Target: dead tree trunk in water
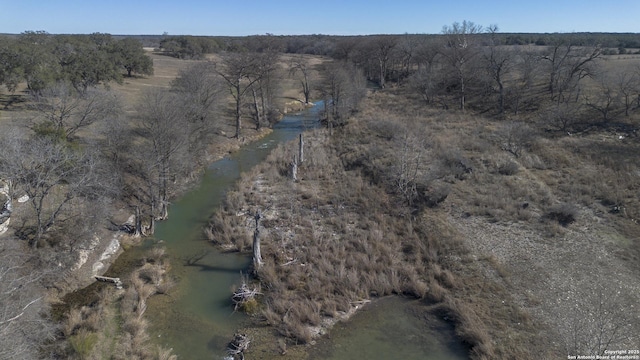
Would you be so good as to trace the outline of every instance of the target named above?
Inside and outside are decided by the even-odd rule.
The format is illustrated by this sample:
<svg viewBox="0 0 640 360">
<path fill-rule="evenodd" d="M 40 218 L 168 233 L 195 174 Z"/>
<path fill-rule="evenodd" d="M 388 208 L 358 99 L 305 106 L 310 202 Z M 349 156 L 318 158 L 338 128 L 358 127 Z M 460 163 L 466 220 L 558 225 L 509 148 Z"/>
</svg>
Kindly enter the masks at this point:
<svg viewBox="0 0 640 360">
<path fill-rule="evenodd" d="M 235 359 L 239 358 L 244 360 L 244 351 L 248 348 L 250 341 L 249 337 L 247 335 L 236 333 L 233 340 L 228 344 L 227 352 L 231 358 Z"/>
<path fill-rule="evenodd" d="M 302 164 L 304 160 L 304 140 L 302 132 L 299 136 L 299 163 Z"/>
<path fill-rule="evenodd" d="M 297 159 L 295 155 L 294 154 L 294 158 L 290 165 L 291 167 L 291 177 L 293 181 L 297 181 L 297 167 L 298 169 Z"/>
<path fill-rule="evenodd" d="M 254 268 L 256 269 L 260 268 L 263 264 L 260 248 L 260 221 L 262 216 L 259 209 L 254 216 L 255 222 L 255 228 L 253 240 L 253 258 Z"/>
</svg>

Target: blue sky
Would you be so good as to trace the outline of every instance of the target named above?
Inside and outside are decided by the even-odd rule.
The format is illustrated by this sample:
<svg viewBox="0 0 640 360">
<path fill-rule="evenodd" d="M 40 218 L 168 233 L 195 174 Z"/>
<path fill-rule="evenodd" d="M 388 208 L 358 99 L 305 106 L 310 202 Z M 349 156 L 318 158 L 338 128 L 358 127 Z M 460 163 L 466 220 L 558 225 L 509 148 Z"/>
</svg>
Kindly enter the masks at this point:
<svg viewBox="0 0 640 360">
<path fill-rule="evenodd" d="M 28 30 L 43 30 L 53 34 L 66 33 L 152 34 L 231 35 L 239 36 L 270 33 L 278 35 L 313 34 L 348 35 L 420 33 L 439 33 L 443 26 L 466 20 L 485 26 L 497 24 L 501 32 L 640 32 L 640 0 L 536 0 L 532 1 L 510 0 L 441 0 L 437 1 L 401 0 L 342 0 L 299 1 L 283 0 L 173 0 L 0 0 L 0 33 L 18 33 Z"/>
</svg>

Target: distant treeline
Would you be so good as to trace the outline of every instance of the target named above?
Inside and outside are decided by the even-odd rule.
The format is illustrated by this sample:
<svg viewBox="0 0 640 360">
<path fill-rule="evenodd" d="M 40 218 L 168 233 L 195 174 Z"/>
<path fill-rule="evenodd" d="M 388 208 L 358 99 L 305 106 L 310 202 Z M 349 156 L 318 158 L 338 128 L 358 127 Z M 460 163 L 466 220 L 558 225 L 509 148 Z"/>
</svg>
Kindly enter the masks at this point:
<svg viewBox="0 0 640 360">
<path fill-rule="evenodd" d="M 200 59 L 206 54 L 225 51 L 234 52 L 242 50 L 250 52 L 261 52 L 267 47 L 280 52 L 289 53 L 321 55 L 332 56 L 340 43 L 345 42 L 359 41 L 366 42 L 368 38 L 376 37 L 381 35 L 349 36 L 323 35 L 319 34 L 311 35 L 274 35 L 270 34 L 247 36 L 202 36 L 180 35 L 118 35 L 100 34 L 109 37 L 114 41 L 120 41 L 125 39 L 136 40 L 143 47 L 155 48 L 162 51 L 167 55 L 185 59 Z M 609 54 L 634 52 L 640 48 L 640 33 L 599 33 L 584 32 L 580 33 L 499 33 L 493 34 L 492 43 L 504 45 L 535 45 L 544 46 L 551 45 L 560 41 L 570 43 L 575 46 L 590 46 L 597 45 L 604 49 L 608 49 Z M 403 34 L 401 35 L 383 35 L 398 38 L 411 38 L 418 41 L 442 37 L 442 34 Z M 28 31 L 19 35 L 0 34 L 0 38 L 15 39 L 36 34 L 48 34 L 43 32 Z M 88 38 L 97 34 L 90 35 L 48 35 L 56 38 L 83 37 Z"/>
<path fill-rule="evenodd" d="M 152 47 L 160 49 L 175 57 L 192 59 L 201 57 L 205 54 L 223 51 L 236 51 L 242 49 L 252 52 L 260 52 L 264 46 L 265 38 L 269 39 L 270 46 L 286 53 L 298 53 L 331 56 L 335 48 L 340 42 L 358 40 L 363 41 L 379 35 L 355 36 L 311 35 L 299 35 L 283 36 L 267 34 L 242 37 L 217 36 L 157 35 L 146 35 L 130 36 L 139 40 L 147 47 Z M 584 33 L 496 33 L 494 38 L 500 45 L 537 45 L 542 46 L 551 45 L 560 41 L 569 42 L 576 46 L 587 46 L 598 45 L 602 48 L 615 50 L 625 54 L 631 49 L 640 49 L 640 33 L 596 33 L 586 32 Z M 416 40 L 432 39 L 443 36 L 440 34 L 405 34 L 401 35 L 386 35 L 392 37 L 410 37 Z"/>
<path fill-rule="evenodd" d="M 0 83 L 13 90 L 19 82 L 26 82 L 29 90 L 36 93 L 50 84 L 62 80 L 68 81 L 80 92 L 100 83 L 120 80 L 124 72 L 146 74 L 151 71 L 151 59 L 145 55 L 143 46 L 152 47 L 159 53 L 182 59 L 202 59 L 207 54 L 238 54 L 252 72 L 233 77 L 250 83 L 261 77 L 265 64 L 254 63 L 256 58 L 275 59 L 280 53 L 326 56 L 341 64 L 345 73 L 335 75 L 343 80 L 355 69 L 380 88 L 385 88 L 387 84 L 407 84 L 430 105 L 444 107 L 473 108 L 478 111 L 505 114 L 549 108 L 542 102 L 551 101 L 557 106 L 576 106 L 570 109 L 557 109 L 558 128 L 565 129 L 582 116 L 599 117 L 606 123 L 622 113 L 626 116 L 640 107 L 640 71 L 632 66 L 603 73 L 600 68 L 605 55 L 640 52 L 640 34 L 598 33 L 511 34 L 498 32 L 497 26 L 484 27 L 465 21 L 444 27 L 441 35 L 417 34 L 350 36 L 313 35 L 281 36 L 270 34 L 240 37 L 168 35 L 144 36 L 112 36 L 108 34 L 74 35 L 52 35 L 41 32 L 26 32 L 20 35 L 0 36 Z M 316 89 L 305 87 L 306 99 Z M 291 71 L 296 67 L 290 63 Z"/>
<path fill-rule="evenodd" d="M 0 85 L 5 85 L 12 93 L 20 82 L 26 82 L 29 92 L 36 93 L 54 83 L 63 81 L 69 83 L 79 92 L 84 92 L 90 87 L 111 81 L 120 82 L 123 76 L 131 76 L 135 74 L 153 74 L 153 62 L 146 54 L 140 41 L 130 37 L 115 38 L 109 34 L 97 33 L 86 35 L 53 35 L 40 31 L 28 31 L 18 35 L 8 35 L 0 36 Z"/>
</svg>

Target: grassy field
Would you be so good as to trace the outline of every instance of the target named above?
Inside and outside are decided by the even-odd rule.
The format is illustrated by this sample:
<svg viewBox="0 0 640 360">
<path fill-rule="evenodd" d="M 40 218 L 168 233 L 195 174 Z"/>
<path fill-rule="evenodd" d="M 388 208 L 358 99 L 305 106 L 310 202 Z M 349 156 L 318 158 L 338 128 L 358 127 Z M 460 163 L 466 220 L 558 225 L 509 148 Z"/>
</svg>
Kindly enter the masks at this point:
<svg viewBox="0 0 640 360">
<path fill-rule="evenodd" d="M 150 76 L 142 76 L 124 77 L 122 84 L 110 83 L 107 87 L 117 93 L 123 104 L 125 112 L 131 116 L 135 115 L 135 109 L 144 91 L 156 88 L 169 88 L 173 79 L 177 77 L 179 73 L 200 60 L 183 60 L 154 53 L 151 49 L 147 49 L 148 55 L 152 58 L 154 66 L 154 74 Z M 8 93 L 4 87 L 0 85 L 0 129 L 8 130 L 14 128 L 23 128 L 30 123 L 31 115 L 28 110 L 30 99 L 26 91 L 26 84 L 21 84 L 13 95 Z M 279 64 L 280 69 L 277 75 L 281 92 L 280 96 L 276 99 L 277 107 L 283 111 L 296 111 L 300 109 L 302 96 L 299 80 L 288 74 L 288 67 L 292 57 L 288 55 L 282 55 Z M 233 134 L 233 118 L 231 112 L 231 97 L 229 97 L 229 109 L 221 114 L 218 122 L 221 134 Z M 228 136 L 221 136 L 213 142 L 220 145 L 211 149 L 211 152 L 223 154 L 232 149 L 236 148 L 236 141 L 228 141 Z M 325 60 L 317 57 L 305 56 L 305 59 L 311 67 L 316 67 Z M 252 125 L 245 121 L 244 127 L 248 130 L 246 141 L 256 135 L 251 133 Z M 205 61 L 219 61 L 219 55 L 209 55 Z M 311 81 L 317 81 L 319 75 L 315 69 L 311 73 Z"/>
</svg>

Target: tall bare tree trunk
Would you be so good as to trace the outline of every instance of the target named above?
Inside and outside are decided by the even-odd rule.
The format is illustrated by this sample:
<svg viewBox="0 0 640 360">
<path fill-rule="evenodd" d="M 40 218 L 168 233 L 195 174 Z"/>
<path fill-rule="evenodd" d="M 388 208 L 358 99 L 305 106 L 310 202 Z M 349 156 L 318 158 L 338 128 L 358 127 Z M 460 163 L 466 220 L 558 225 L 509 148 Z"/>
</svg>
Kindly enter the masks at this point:
<svg viewBox="0 0 640 360">
<path fill-rule="evenodd" d="M 242 99 L 240 87 L 240 79 L 238 79 L 238 82 L 236 88 L 236 107 L 235 111 L 236 123 L 236 132 L 235 137 L 240 140 L 241 122 L 241 107 Z"/>
<path fill-rule="evenodd" d="M 152 215 L 150 218 L 150 224 L 147 231 L 148 232 L 147 235 L 153 235 L 155 232 L 155 219 Z"/>
<path fill-rule="evenodd" d="M 158 220 L 166 220 L 168 217 L 168 197 L 167 193 L 168 185 L 168 165 L 166 161 L 163 161 L 162 166 L 162 170 L 160 174 L 160 178 L 159 181 L 160 185 L 159 194 L 159 207 L 160 205 Z"/>
<path fill-rule="evenodd" d="M 168 202 L 166 199 L 162 199 L 160 202 L 160 214 L 158 218 L 160 220 L 166 220 L 168 217 Z"/>
<path fill-rule="evenodd" d="M 499 85 L 499 113 L 502 114 L 504 113 L 504 104 L 505 94 L 504 87 L 503 83 L 500 80 L 498 81 Z"/>
<path fill-rule="evenodd" d="M 155 231 L 155 199 L 153 199 L 151 203 L 151 210 L 149 218 L 150 222 L 150 223 L 145 234 L 146 235 L 153 235 Z"/>
<path fill-rule="evenodd" d="M 256 129 L 256 130 L 260 130 L 262 120 L 261 117 L 261 112 L 260 107 L 258 102 L 258 98 L 256 92 L 254 88 L 252 88 L 253 101 L 253 105 L 255 113 Z"/>
<path fill-rule="evenodd" d="M 305 104 L 309 104 L 310 98 L 310 91 L 309 84 L 307 79 L 307 75 L 305 73 L 304 77 L 304 81 L 302 81 L 303 91 L 304 96 L 305 100 Z"/>
<path fill-rule="evenodd" d="M 257 269 L 263 265 L 263 261 L 261 256 L 260 243 L 260 221 L 262 217 L 260 210 L 257 210 L 254 217 L 255 221 L 255 228 L 253 240 L 253 260 L 254 268 Z"/>
<path fill-rule="evenodd" d="M 304 160 L 304 140 L 302 132 L 299 136 L 299 158 L 299 163 L 302 164 Z"/>
<path fill-rule="evenodd" d="M 136 206 L 135 211 L 134 229 L 134 233 L 133 236 L 135 237 L 139 237 L 143 234 L 142 227 L 142 221 L 139 206 Z"/>
<path fill-rule="evenodd" d="M 294 154 L 294 158 L 292 162 L 291 163 L 291 176 L 293 181 L 297 181 L 297 169 L 298 167 L 297 158 Z"/>
<path fill-rule="evenodd" d="M 384 89 L 386 85 L 385 81 L 386 69 L 386 65 L 383 61 L 383 59 L 379 59 L 379 68 L 380 72 L 379 76 L 380 76 L 379 84 L 381 89 Z"/>
<path fill-rule="evenodd" d="M 464 75 L 461 74 L 460 77 L 460 109 L 463 111 L 465 111 L 465 90 L 466 92 L 465 86 Z"/>
</svg>

